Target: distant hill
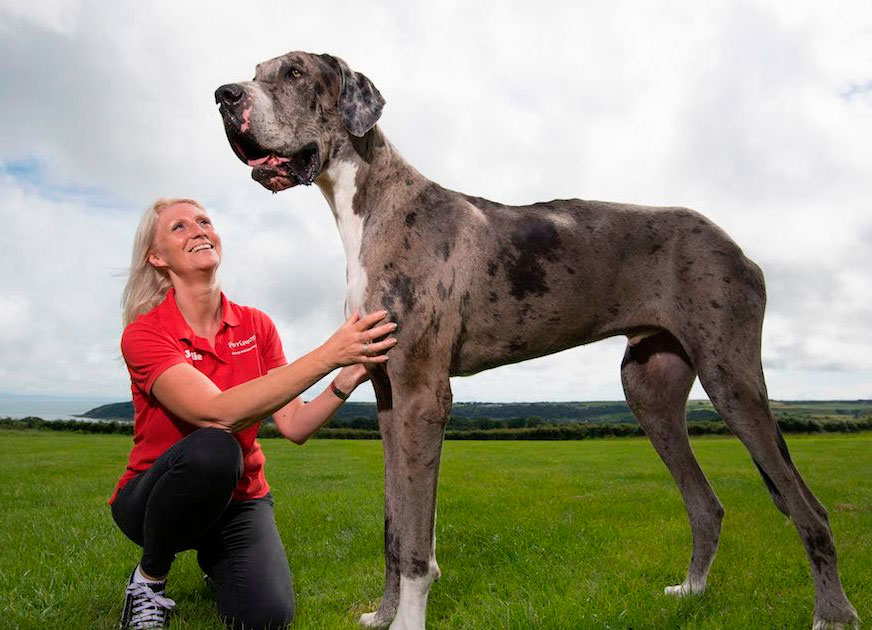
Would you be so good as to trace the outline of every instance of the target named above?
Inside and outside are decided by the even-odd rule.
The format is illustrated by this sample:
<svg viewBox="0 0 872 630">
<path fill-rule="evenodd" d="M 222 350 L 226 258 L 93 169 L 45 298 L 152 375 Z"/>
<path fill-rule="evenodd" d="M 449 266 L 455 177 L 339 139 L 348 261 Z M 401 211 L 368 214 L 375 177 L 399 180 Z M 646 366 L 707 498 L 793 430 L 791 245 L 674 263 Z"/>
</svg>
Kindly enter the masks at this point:
<svg viewBox="0 0 872 630">
<path fill-rule="evenodd" d="M 132 421 L 134 415 L 132 402 L 119 402 L 99 406 L 76 416 L 77 417 L 105 420 L 123 420 Z"/>
<path fill-rule="evenodd" d="M 634 422 L 634 418 L 625 402 L 575 402 L 561 403 L 539 402 L 537 403 L 455 403 L 452 408 L 452 417 L 463 419 L 489 418 L 495 420 L 505 420 L 517 418 L 537 418 L 544 422 L 554 423 L 569 422 Z M 340 407 L 331 423 L 340 426 L 347 421 L 358 419 L 376 420 L 377 416 L 376 404 L 365 402 L 348 402 Z M 133 409 L 131 401 L 99 406 L 80 415 L 85 418 L 108 420 L 133 420 Z M 708 409 L 706 418 L 716 418 L 717 414 Z"/>
</svg>

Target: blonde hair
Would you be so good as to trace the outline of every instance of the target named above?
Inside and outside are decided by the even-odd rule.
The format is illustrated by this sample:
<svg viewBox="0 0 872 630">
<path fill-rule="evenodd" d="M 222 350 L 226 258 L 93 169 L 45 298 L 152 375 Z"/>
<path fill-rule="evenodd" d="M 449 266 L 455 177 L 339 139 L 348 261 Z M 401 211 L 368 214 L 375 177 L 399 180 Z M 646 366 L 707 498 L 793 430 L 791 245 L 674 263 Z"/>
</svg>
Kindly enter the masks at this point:
<svg viewBox="0 0 872 630">
<path fill-rule="evenodd" d="M 124 328 L 140 315 L 150 311 L 163 301 L 172 285 L 167 271 L 153 267 L 148 260 L 153 245 L 159 212 L 168 207 L 180 203 L 189 204 L 206 211 L 203 205 L 195 200 L 187 198 L 159 198 L 147 208 L 140 221 L 135 235 L 128 279 L 122 294 L 122 321 Z"/>
</svg>

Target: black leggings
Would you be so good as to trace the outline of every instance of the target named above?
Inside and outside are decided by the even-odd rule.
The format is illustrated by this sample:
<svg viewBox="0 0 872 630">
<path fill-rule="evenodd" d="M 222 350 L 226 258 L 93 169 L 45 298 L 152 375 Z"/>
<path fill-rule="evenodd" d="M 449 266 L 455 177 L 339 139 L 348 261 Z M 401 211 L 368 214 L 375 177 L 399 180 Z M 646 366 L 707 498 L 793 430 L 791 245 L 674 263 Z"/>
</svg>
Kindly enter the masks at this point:
<svg viewBox="0 0 872 630">
<path fill-rule="evenodd" d="M 217 609 L 230 628 L 283 628 L 293 620 L 294 598 L 287 558 L 276 527 L 271 495 L 253 500 L 231 501 L 232 494 L 242 474 L 242 453 L 237 441 L 230 433 L 217 429 L 200 429 L 180 440 L 159 457 L 148 470 L 129 481 L 120 491 L 112 505 L 112 516 L 125 536 L 144 548 L 140 567 L 149 575 L 160 576 L 168 574 L 176 552 L 195 548 L 201 569 L 216 583 Z"/>
</svg>

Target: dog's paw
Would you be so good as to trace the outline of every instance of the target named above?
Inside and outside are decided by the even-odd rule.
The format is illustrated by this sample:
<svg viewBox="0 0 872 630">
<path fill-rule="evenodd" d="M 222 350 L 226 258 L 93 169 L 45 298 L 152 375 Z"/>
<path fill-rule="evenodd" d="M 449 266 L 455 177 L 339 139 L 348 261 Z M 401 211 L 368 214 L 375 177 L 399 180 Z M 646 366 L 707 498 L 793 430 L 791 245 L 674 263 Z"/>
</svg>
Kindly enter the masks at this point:
<svg viewBox="0 0 872 630">
<path fill-rule="evenodd" d="M 665 587 L 664 591 L 665 595 L 675 597 L 686 597 L 703 593 L 705 589 L 705 582 L 699 582 L 687 580 L 681 584 Z"/>
<path fill-rule="evenodd" d="M 359 625 L 369 628 L 387 628 L 391 623 L 392 619 L 386 619 L 380 616 L 378 611 L 374 612 L 362 614 L 359 620 Z"/>
<path fill-rule="evenodd" d="M 847 621 L 833 621 L 824 619 L 816 616 L 813 625 L 813 630 L 860 630 L 859 619 L 854 612 L 853 620 Z"/>
</svg>

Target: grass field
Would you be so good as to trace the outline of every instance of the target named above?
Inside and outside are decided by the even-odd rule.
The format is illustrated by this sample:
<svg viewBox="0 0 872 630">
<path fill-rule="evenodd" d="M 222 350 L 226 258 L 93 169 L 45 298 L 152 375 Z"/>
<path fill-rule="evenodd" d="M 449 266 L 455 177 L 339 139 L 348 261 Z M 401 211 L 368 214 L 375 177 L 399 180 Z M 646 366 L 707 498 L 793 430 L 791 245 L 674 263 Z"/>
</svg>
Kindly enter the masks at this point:
<svg viewBox="0 0 872 630">
<path fill-rule="evenodd" d="M 727 511 L 719 552 L 710 575 L 708 593 L 685 601 L 663 597 L 662 586 L 682 581 L 690 553 L 690 534 L 684 510 L 674 482 L 644 439 L 593 440 L 577 442 L 447 442 L 443 454 L 437 529 L 437 557 L 444 576 L 431 590 L 428 629 L 557 628 L 810 628 L 813 606 L 813 588 L 804 551 L 792 525 L 774 508 L 753 464 L 735 438 L 695 438 L 693 447 Z M 118 620 L 126 578 L 138 559 L 138 549 L 115 528 L 105 503 L 123 467 L 130 444 L 128 436 L 0 431 L 0 625 L 4 628 L 113 628 Z M 382 456 L 379 442 L 316 440 L 301 448 L 276 439 L 263 442 L 278 518 L 295 581 L 298 628 L 355 628 L 358 615 L 376 605 L 382 589 Z M 812 489 L 829 509 L 845 588 L 864 621 L 872 617 L 872 435 L 787 436 L 793 457 Z M 174 567 L 168 594 L 178 602 L 173 628 L 220 628 L 192 552 L 181 553 Z"/>
</svg>

